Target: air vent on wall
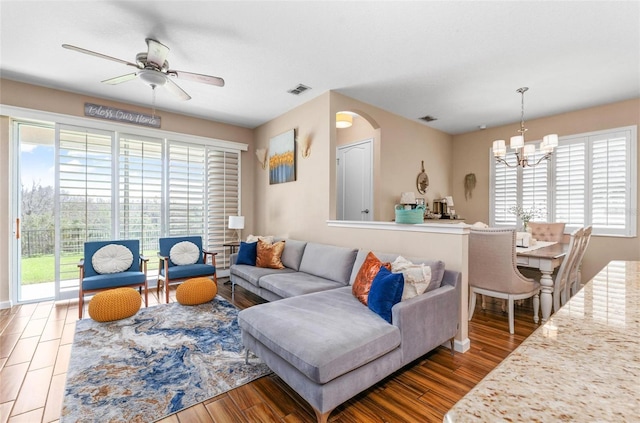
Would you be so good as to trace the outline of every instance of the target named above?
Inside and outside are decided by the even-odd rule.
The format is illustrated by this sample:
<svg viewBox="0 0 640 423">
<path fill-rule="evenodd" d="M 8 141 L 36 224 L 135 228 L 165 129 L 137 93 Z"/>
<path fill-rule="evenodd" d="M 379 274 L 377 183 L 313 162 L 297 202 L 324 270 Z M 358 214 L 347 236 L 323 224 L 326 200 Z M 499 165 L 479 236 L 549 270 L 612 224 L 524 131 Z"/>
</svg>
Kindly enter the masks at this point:
<svg viewBox="0 0 640 423">
<path fill-rule="evenodd" d="M 296 87 L 290 90 L 288 90 L 288 93 L 296 95 L 298 95 L 312 88 L 299 83 Z"/>
<path fill-rule="evenodd" d="M 427 122 L 431 122 L 437 120 L 437 118 L 429 115 L 425 115 L 427 116 L 420 117 L 419 119 L 424 121 Z"/>
</svg>

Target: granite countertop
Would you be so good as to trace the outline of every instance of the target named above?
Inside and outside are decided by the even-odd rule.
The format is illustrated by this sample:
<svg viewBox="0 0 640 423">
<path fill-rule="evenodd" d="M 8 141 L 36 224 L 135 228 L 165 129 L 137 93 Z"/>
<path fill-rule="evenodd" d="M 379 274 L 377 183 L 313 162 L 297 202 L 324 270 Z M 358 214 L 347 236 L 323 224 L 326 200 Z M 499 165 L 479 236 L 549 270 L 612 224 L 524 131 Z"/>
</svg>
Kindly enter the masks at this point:
<svg viewBox="0 0 640 423">
<path fill-rule="evenodd" d="M 612 261 L 566 304 L 528 338 L 451 409 L 443 420 L 448 423 L 473 422 L 524 421 L 549 422 L 559 421 L 592 422 L 640 422 L 640 262 Z"/>
</svg>

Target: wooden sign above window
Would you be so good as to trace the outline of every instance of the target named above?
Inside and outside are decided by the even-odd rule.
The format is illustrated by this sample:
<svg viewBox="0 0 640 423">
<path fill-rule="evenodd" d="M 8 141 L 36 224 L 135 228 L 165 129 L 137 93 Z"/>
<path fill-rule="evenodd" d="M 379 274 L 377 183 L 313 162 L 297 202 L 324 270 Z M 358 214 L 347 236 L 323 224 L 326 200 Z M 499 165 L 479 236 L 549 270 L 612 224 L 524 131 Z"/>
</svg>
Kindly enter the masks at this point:
<svg viewBox="0 0 640 423">
<path fill-rule="evenodd" d="M 89 103 L 85 103 L 84 110 L 85 116 L 93 117 L 108 120 L 128 123 L 156 128 L 160 128 L 161 124 L 161 118 L 158 116 L 154 116 L 136 112 L 129 111 L 121 109 Z"/>
</svg>

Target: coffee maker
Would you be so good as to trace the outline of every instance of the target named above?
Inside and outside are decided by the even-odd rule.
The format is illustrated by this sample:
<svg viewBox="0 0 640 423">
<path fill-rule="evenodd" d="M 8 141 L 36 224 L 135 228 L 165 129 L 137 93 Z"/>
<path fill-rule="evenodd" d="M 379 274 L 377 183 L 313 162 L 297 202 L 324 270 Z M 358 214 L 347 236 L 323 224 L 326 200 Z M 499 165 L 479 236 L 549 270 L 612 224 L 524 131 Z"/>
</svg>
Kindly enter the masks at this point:
<svg viewBox="0 0 640 423">
<path fill-rule="evenodd" d="M 451 206 L 453 206 L 453 201 L 451 197 L 445 197 L 447 198 L 434 199 L 433 204 L 433 213 L 441 215 L 441 219 L 453 219 L 451 212 Z"/>
</svg>

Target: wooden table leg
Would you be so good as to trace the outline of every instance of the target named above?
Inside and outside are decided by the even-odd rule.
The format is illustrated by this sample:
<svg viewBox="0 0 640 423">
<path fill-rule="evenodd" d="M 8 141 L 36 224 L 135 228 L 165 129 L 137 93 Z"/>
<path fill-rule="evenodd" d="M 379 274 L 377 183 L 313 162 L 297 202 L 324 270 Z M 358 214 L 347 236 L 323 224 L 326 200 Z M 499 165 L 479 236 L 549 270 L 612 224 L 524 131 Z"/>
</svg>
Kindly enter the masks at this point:
<svg viewBox="0 0 640 423">
<path fill-rule="evenodd" d="M 541 270 L 542 275 L 540 282 L 542 287 L 541 288 L 540 299 L 542 319 L 541 323 L 544 324 L 549 318 L 551 314 L 552 309 L 553 297 L 553 280 L 551 277 L 552 271 L 545 270 Z"/>
</svg>

